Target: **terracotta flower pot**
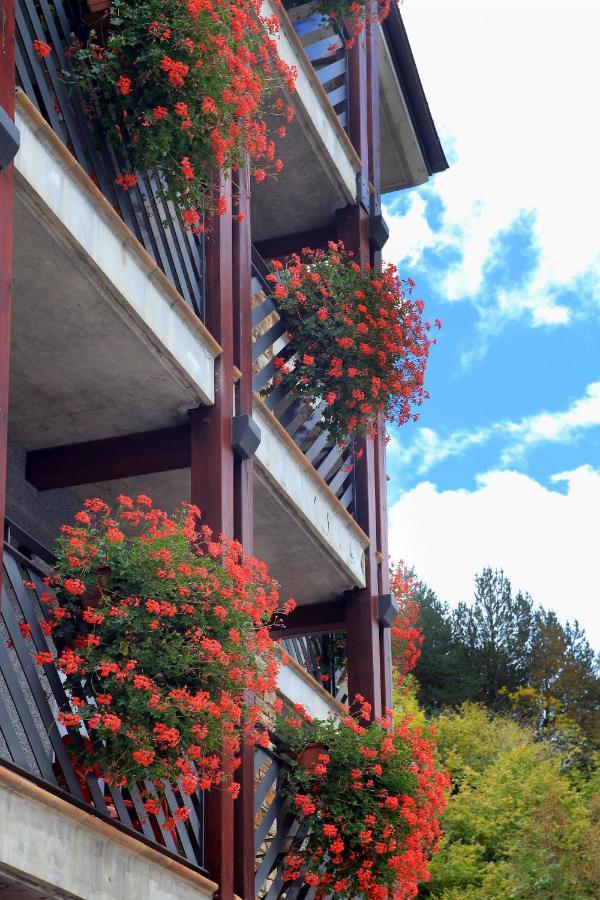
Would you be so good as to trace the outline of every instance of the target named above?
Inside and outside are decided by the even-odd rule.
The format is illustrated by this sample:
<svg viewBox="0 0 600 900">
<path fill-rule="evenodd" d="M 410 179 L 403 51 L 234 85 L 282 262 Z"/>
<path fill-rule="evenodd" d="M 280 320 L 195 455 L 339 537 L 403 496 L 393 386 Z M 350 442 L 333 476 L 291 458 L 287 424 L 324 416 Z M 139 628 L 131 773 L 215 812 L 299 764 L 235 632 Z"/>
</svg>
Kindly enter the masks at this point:
<svg viewBox="0 0 600 900">
<path fill-rule="evenodd" d="M 324 744 L 312 742 L 314 743 L 308 743 L 298 755 L 297 760 L 298 764 L 304 769 L 312 773 L 319 760 L 319 756 L 327 753 L 327 748 Z"/>
<path fill-rule="evenodd" d="M 104 565 L 96 568 L 95 573 L 96 578 L 95 583 L 91 590 L 81 596 L 81 603 L 84 608 L 97 607 L 103 595 L 103 591 L 107 588 L 112 569 L 108 566 Z"/>
<path fill-rule="evenodd" d="M 111 0 L 86 0 L 86 4 L 88 11 L 82 17 L 86 25 L 95 32 L 99 44 L 103 46 L 107 37 L 110 13 Z"/>
<path fill-rule="evenodd" d="M 87 9 L 90 14 L 94 14 L 102 12 L 109 10 L 111 4 L 111 0 L 86 0 Z"/>
</svg>

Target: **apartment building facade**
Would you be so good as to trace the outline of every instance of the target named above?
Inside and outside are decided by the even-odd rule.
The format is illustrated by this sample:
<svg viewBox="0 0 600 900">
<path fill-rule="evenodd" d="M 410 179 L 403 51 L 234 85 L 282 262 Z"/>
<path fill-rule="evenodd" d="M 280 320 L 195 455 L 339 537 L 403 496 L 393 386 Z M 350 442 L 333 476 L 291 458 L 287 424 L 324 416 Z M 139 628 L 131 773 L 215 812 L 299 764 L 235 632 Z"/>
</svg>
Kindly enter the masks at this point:
<svg viewBox="0 0 600 900">
<path fill-rule="evenodd" d="M 447 166 L 396 4 L 383 23 L 367 27 L 349 49 L 342 32 L 305 4 L 262 5 L 281 17 L 280 56 L 298 70 L 296 91 L 288 97 L 295 114 L 280 150 L 286 176 L 249 187 L 247 172 L 222 177 L 222 190 L 245 216 L 216 216 L 207 236 L 192 234 L 160 199 L 152 176 L 138 174 L 138 184 L 126 193 L 114 187 L 121 161 L 86 120 L 77 97 L 67 92 L 61 73 L 71 32 L 86 28 L 80 3 L 69 0 L 0 0 L 0 150 L 0 514 L 5 522 L 0 644 L 0 890 L 18 897 L 147 898 L 309 896 L 282 881 L 282 864 L 295 819 L 277 792 L 285 763 L 273 749 L 246 750 L 240 767 L 241 796 L 235 801 L 219 792 L 191 798 L 189 819 L 170 831 L 139 811 L 139 798 L 78 775 L 55 720 L 62 689 L 60 678 L 40 673 L 30 654 L 47 646 L 38 625 L 40 609 L 22 579 L 37 583 L 52 569 L 51 548 L 61 523 L 70 519 L 85 497 L 145 493 L 167 511 L 184 499 L 201 506 L 204 520 L 267 562 L 272 575 L 298 604 L 283 630 L 273 630 L 289 656 L 279 675 L 279 693 L 286 703 L 302 703 L 316 716 L 337 715 L 346 697 L 361 693 L 378 713 L 392 702 L 390 631 L 380 615 L 388 591 L 385 447 L 383 441 L 358 438 L 341 448 L 318 427 L 321 409 L 308 409 L 283 390 L 260 395 L 275 373 L 273 358 L 286 344 L 286 331 L 268 282 L 269 260 L 340 238 L 362 264 L 379 265 L 387 231 L 381 208 L 382 194 L 416 186 Z M 53 53 L 42 59 L 31 49 L 35 40 L 48 41 Z M 17 620 L 29 622 L 33 636 L 26 641 Z M 171 811 L 184 800 L 172 793 L 165 799 Z"/>
</svg>

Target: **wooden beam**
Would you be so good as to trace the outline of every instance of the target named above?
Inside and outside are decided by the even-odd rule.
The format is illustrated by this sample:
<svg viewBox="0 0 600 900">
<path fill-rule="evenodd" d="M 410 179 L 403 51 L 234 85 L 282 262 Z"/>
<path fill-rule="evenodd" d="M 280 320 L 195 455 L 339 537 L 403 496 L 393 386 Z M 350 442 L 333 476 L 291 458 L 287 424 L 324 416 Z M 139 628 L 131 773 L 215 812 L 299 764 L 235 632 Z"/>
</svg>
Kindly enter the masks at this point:
<svg viewBox="0 0 600 900">
<path fill-rule="evenodd" d="M 9 378 L 9 366 L 12 290 L 13 196 L 14 167 L 12 163 L 0 173 L 0 437 L 0 523 L 4 522 L 6 485 Z M 0 0 L 0 104 L 10 117 L 14 119 L 15 27 L 15 0 Z"/>
<path fill-rule="evenodd" d="M 36 450 L 27 453 L 26 479 L 40 491 L 86 484 L 190 467 L 190 424 L 184 424 L 163 429 Z"/>
<path fill-rule="evenodd" d="M 226 198 L 228 212 L 222 216 L 216 215 L 209 221 L 206 239 L 206 326 L 224 350 L 216 362 L 215 377 L 215 402 L 213 406 L 198 408 L 190 413 L 191 431 L 191 502 L 201 507 L 203 520 L 217 533 L 234 536 L 234 460 L 231 442 L 231 422 L 233 414 L 234 383 L 233 378 L 233 335 L 231 178 L 220 175 L 218 187 L 220 195 Z M 207 793 L 205 807 L 206 834 L 205 849 L 205 863 L 210 875 L 220 886 L 215 897 L 221 900 L 234 900 L 234 873 L 233 856 L 234 834 L 234 806 L 232 797 L 227 790 L 214 790 Z"/>
<path fill-rule="evenodd" d="M 316 635 L 342 631 L 346 630 L 346 602 L 342 599 L 322 603 L 305 605 L 297 607 L 292 613 L 285 618 L 284 626 L 276 625 L 271 628 L 271 633 L 274 637 L 283 638 L 308 635 Z"/>
<path fill-rule="evenodd" d="M 367 33 L 365 28 L 357 37 L 348 55 L 348 103 L 349 135 L 352 143 L 362 163 L 362 170 L 358 179 L 359 193 L 356 201 L 362 204 L 368 214 L 370 210 L 369 185 L 370 166 L 369 141 L 369 102 Z"/>
<path fill-rule="evenodd" d="M 380 716 L 383 710 L 381 699 L 381 631 L 378 619 L 378 565 L 376 555 L 375 539 L 365 551 L 365 573 L 366 585 L 364 589 L 356 591 L 346 604 L 346 627 L 348 651 L 348 687 L 351 700 L 360 692 L 372 705 L 374 716 Z M 372 440 L 364 438 L 355 441 L 356 449 L 364 451 L 362 457 L 355 462 L 355 505 L 359 525 L 373 539 L 376 535 L 377 499 L 375 485 L 375 446 Z"/>
<path fill-rule="evenodd" d="M 334 225 L 309 231 L 286 235 L 262 241 L 255 243 L 255 248 L 265 260 L 282 258 L 295 252 L 299 253 L 304 246 L 313 249 L 326 249 L 328 241 L 336 240 L 336 230 Z"/>
<path fill-rule="evenodd" d="M 390 592 L 388 537 L 387 492 L 386 459 L 385 442 L 379 435 L 375 442 L 375 479 L 376 501 L 377 549 L 381 555 L 378 562 L 378 593 L 382 595 Z M 393 676 L 392 667 L 392 651 L 391 632 L 389 628 L 380 628 L 380 635 L 381 700 L 383 709 L 392 707 Z M 384 423 L 380 421 L 380 427 L 383 428 Z"/>
</svg>

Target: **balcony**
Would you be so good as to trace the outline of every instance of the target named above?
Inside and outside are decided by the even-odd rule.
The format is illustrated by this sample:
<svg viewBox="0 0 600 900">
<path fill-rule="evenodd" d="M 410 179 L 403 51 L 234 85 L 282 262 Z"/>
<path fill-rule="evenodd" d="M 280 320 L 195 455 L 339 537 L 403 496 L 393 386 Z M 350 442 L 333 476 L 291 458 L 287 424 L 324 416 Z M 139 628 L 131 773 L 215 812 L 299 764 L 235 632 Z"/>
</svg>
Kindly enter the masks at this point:
<svg viewBox="0 0 600 900">
<path fill-rule="evenodd" d="M 196 314 L 96 188 L 23 92 L 17 98 L 16 120 L 21 132 L 21 147 L 15 161 L 16 180 L 15 197 L 14 304 L 11 357 L 11 427 L 14 438 L 29 449 L 178 423 L 182 409 L 214 401 L 214 361 L 221 351 Z"/>
<path fill-rule="evenodd" d="M 51 571 L 52 556 L 14 524 L 8 526 L 5 543 L 0 636 L 0 808 L 2 812 L 3 838 L 0 842 L 0 885 L 6 868 L 20 891 L 39 883 L 59 890 L 61 896 L 113 898 L 116 883 L 121 896 L 143 900 L 152 897 L 211 897 L 216 887 L 203 873 L 204 848 L 203 794 L 185 799 L 181 792 L 167 789 L 162 813 L 154 817 L 145 811 L 139 789 L 128 791 L 111 788 L 103 780 L 84 775 L 77 765 L 77 751 L 55 717 L 65 698 L 59 673 L 50 666 L 41 671 L 33 661 L 33 653 L 53 649 L 52 644 L 43 634 L 39 624 L 47 615 L 46 605 L 39 602 L 43 578 Z M 165 818 L 185 803 L 191 816 L 172 830 L 162 828 Z M 31 628 L 31 638 L 24 637 L 18 623 L 26 623 Z M 23 579 L 37 584 L 35 592 L 24 586 Z M 152 793 L 151 784 L 139 785 Z"/>
<path fill-rule="evenodd" d="M 189 409 L 214 401 L 214 362 L 222 350 L 203 325 L 204 247 L 201 239 L 183 230 L 174 210 L 161 206 L 152 177 L 138 172 L 139 185 L 126 193 L 114 186 L 115 175 L 127 165 L 84 115 L 81 96 L 66 90 L 58 68 L 70 65 L 64 53 L 72 31 L 82 28 L 78 5 L 58 0 L 52 6 L 21 1 L 17 4 L 16 117 L 22 144 L 15 160 L 14 249 L 13 272 L 14 293 L 11 338 L 11 439 L 27 450 L 179 425 Z M 49 40 L 54 52 L 41 61 L 31 47 L 34 39 Z"/>
<path fill-rule="evenodd" d="M 115 177 L 121 172 L 131 170 L 124 150 L 116 151 L 84 112 L 85 105 L 79 91 L 67 90 L 60 70 L 70 70 L 70 63 L 64 51 L 71 42 L 71 33 L 83 38 L 85 31 L 80 4 L 75 0 L 55 0 L 51 5 L 44 0 L 39 3 L 16 0 L 16 81 L 27 97 L 93 182 L 178 293 L 199 316 L 203 316 L 203 241 L 183 229 L 174 209 L 163 205 L 156 195 L 156 184 L 151 176 L 138 172 L 138 185 L 126 192 L 115 186 Z M 35 39 L 48 42 L 54 51 L 42 61 L 31 47 Z M 169 223 L 169 228 L 162 227 L 162 221 Z"/>
<path fill-rule="evenodd" d="M 82 496 L 146 491 L 167 510 L 190 495 L 189 452 L 186 460 L 187 411 L 214 402 L 214 363 L 221 349 L 203 326 L 203 243 L 181 228 L 173 211 L 160 207 L 151 178 L 139 173 L 139 188 L 115 193 L 114 176 L 124 165 L 84 116 L 77 93 L 67 95 L 58 70 L 69 65 L 64 53 L 70 30 L 81 26 L 78 8 L 67 0 L 49 6 L 20 0 L 17 11 L 17 118 L 22 144 L 16 159 L 14 293 L 11 356 L 10 434 L 14 460 L 9 481 L 9 507 L 20 522 L 25 520 L 38 540 L 51 541 L 59 518 L 56 510 L 74 511 Z M 255 340 L 254 414 L 263 432 L 255 469 L 255 547 L 287 591 L 301 603 L 315 603 L 364 585 L 364 550 L 369 540 L 352 518 L 354 494 L 351 447 L 338 448 L 318 428 L 320 409 L 308 410 L 276 392 L 265 401 L 259 395 L 270 376 L 269 357 L 286 339 L 264 282 L 265 264 L 255 262 L 253 294 L 263 299 L 254 312 Z M 77 479 L 64 472 L 62 483 L 52 483 L 51 464 L 46 464 L 44 478 L 27 481 L 23 456 L 68 446 L 84 460 L 91 442 L 152 433 L 172 434 L 174 466 L 140 476 Z M 302 125 L 350 163 L 342 178 L 354 189 L 358 164 L 339 118 L 346 100 L 327 95 L 291 24 L 284 14 L 282 48 L 302 69 L 298 97 L 304 105 Z M 313 150 L 307 160 L 336 180 L 341 171 L 323 144 L 316 164 Z M 338 46 L 335 75 L 322 83 L 338 93 L 346 59 Z M 55 52 L 41 61 L 32 49 L 33 39 L 49 40 Z M 285 143 L 296 148 L 299 142 L 291 135 Z M 162 217 L 171 218 L 168 229 L 159 224 Z M 323 192 L 316 188 L 309 196 L 322 199 Z M 347 191 L 340 203 L 353 199 Z"/>
<path fill-rule="evenodd" d="M 285 323 L 279 316 L 266 276 L 269 270 L 255 251 L 253 258 L 253 361 L 254 416 L 263 436 L 258 450 L 255 480 L 255 549 L 270 565 L 285 591 L 289 591 L 299 603 L 314 603 L 331 599 L 354 587 L 364 586 L 364 552 L 369 540 L 353 519 L 354 493 L 353 446 L 350 442 L 342 448 L 330 440 L 319 426 L 325 404 L 310 408 L 279 387 L 262 400 L 260 392 L 268 385 L 276 372 L 274 358 L 279 355 L 291 361 L 293 353 Z M 272 534 L 287 534 L 287 541 L 274 548 Z M 309 564 L 316 557 L 319 565 Z"/>
<path fill-rule="evenodd" d="M 299 71 L 295 92 L 289 99 L 295 114 L 294 120 L 287 127 L 287 135 L 277 149 L 284 165 L 282 177 L 276 180 L 271 178 L 252 189 L 252 218 L 253 240 L 257 242 L 335 225 L 335 210 L 356 202 L 357 176 L 363 167 L 347 135 L 347 60 L 341 37 L 328 28 L 323 29 L 319 17 L 312 17 L 309 22 L 298 23 L 298 10 L 290 10 L 289 16 L 283 8 L 265 0 L 262 12 L 268 15 L 276 13 L 282 22 L 278 39 L 280 56 Z M 275 130 L 281 122 L 273 120 L 272 126 Z M 310 169 L 310 185 L 307 184 L 307 170 Z"/>
<path fill-rule="evenodd" d="M 46 605 L 40 602 L 43 578 L 52 571 L 52 554 L 17 526 L 7 522 L 0 624 L 0 812 L 4 824 L 0 846 L 0 887 L 28 897 L 47 896 L 50 890 L 61 896 L 114 898 L 116 889 L 130 900 L 163 900 L 169 898 L 211 897 L 217 887 L 203 871 L 205 841 L 210 841 L 210 823 L 204 824 L 204 797 L 199 791 L 190 799 L 175 789 L 167 788 L 162 813 L 150 816 L 144 808 L 140 790 L 154 790 L 147 782 L 130 791 L 111 788 L 101 778 L 85 775 L 77 765 L 77 749 L 56 719 L 59 706 L 66 700 L 59 673 L 48 665 L 42 670 L 34 664 L 33 653 L 54 649 L 51 640 L 43 635 L 39 622 L 49 617 Z M 298 828 L 292 812 L 287 808 L 278 789 L 287 761 L 274 736 L 275 750 L 255 750 L 255 801 L 256 897 L 279 897 L 286 843 Z M 295 638 L 282 643 L 292 657 L 281 669 L 278 690 L 286 704 L 302 703 L 316 717 L 339 714 L 340 704 L 313 676 L 329 665 L 335 682 L 343 688 L 344 670 L 336 665 L 334 647 L 327 648 L 321 639 Z M 166 817 L 184 804 L 189 808 L 190 818 L 171 829 L 162 828 Z M 31 628 L 31 637 L 24 635 L 23 622 Z M 24 585 L 23 580 L 36 584 L 34 591 Z"/>
</svg>

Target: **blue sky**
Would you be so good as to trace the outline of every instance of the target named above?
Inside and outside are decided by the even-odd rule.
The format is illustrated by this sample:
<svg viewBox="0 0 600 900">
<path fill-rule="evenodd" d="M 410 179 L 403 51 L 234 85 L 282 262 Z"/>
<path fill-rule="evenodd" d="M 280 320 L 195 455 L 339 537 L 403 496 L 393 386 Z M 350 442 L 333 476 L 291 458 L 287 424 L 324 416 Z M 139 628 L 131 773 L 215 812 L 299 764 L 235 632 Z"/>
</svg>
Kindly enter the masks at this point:
<svg viewBox="0 0 600 900">
<path fill-rule="evenodd" d="M 391 547 L 393 557 L 406 559 L 440 595 L 452 603 L 472 597 L 473 574 L 484 565 L 503 567 L 516 587 L 529 591 L 537 602 L 557 610 L 561 618 L 579 618 L 596 646 L 600 646 L 600 584 L 596 572 L 600 544 L 600 128 L 595 112 L 600 63 L 595 41 L 600 29 L 600 4 L 593 0 L 571 0 L 568 9 L 555 0 L 405 0 L 401 8 L 418 67 L 451 167 L 421 187 L 384 198 L 391 235 L 384 255 L 415 280 L 430 317 L 440 316 L 444 326 L 428 370 L 429 399 L 419 423 L 394 430 L 389 450 Z"/>
</svg>

